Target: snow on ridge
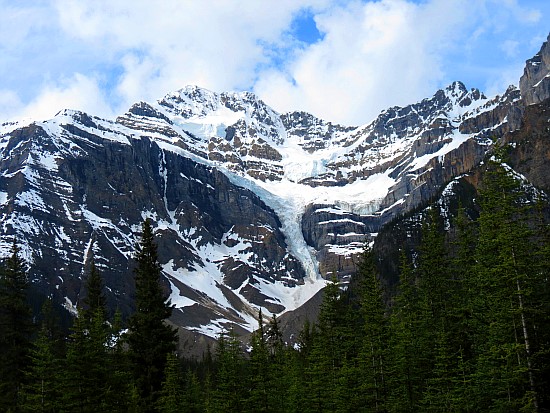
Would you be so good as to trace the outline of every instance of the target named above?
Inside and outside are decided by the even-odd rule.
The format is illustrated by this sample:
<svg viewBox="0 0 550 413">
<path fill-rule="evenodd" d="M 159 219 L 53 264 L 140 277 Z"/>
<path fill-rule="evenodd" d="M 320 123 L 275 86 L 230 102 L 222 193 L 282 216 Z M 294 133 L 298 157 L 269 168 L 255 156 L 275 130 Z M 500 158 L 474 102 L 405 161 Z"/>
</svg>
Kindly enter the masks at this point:
<svg viewBox="0 0 550 413">
<path fill-rule="evenodd" d="M 276 164 L 282 166 L 283 176 L 279 181 L 262 181 L 227 168 L 224 164 L 206 159 L 178 146 L 183 136 L 166 136 L 153 128 L 142 133 L 115 122 L 93 118 L 100 130 L 84 125 L 75 118 L 77 112 L 65 111 L 51 120 L 38 124 L 52 137 L 63 154 L 82 155 L 83 151 L 78 144 L 79 139 L 91 145 L 100 145 L 81 137 L 74 137 L 62 127 L 71 123 L 83 130 L 104 139 L 129 144 L 129 140 L 149 136 L 162 150 L 168 150 L 223 172 L 233 184 L 249 189 L 277 213 L 291 254 L 299 260 L 306 273 L 305 284 L 294 287 L 285 286 L 281 281 L 270 283 L 260 279 L 257 288 L 290 311 L 303 304 L 327 284 L 320 276 L 315 251 L 305 243 L 301 223 L 306 207 L 313 204 L 330 205 L 329 209 L 339 214 L 356 214 L 365 216 L 383 212 L 404 202 L 402 198 L 381 212 L 382 203 L 398 180 L 390 176 L 391 170 L 376 173 L 343 186 L 317 187 L 300 184 L 303 179 L 320 177 L 324 174 L 339 171 L 345 177 L 348 173 L 366 171 L 382 162 L 388 162 L 409 151 L 413 143 L 422 136 L 423 127 L 398 139 L 396 134 L 372 137 L 374 122 L 330 138 L 325 148 L 309 152 L 302 147 L 304 142 L 299 135 L 287 134 L 278 113 L 266 106 L 267 113 L 275 123 L 268 131 L 276 131 L 281 139 L 271 138 L 258 131 L 258 136 L 267 140 L 282 156 L 282 161 L 259 160 L 266 164 Z M 153 107 L 171 120 L 176 133 L 188 132 L 200 140 L 191 142 L 206 151 L 210 138 L 225 138 L 227 128 L 243 120 L 247 126 L 258 125 L 261 121 L 254 117 L 252 108 L 235 105 L 230 108 L 220 101 L 222 95 L 194 87 L 189 87 L 165 96 L 175 106 L 174 111 L 160 101 Z M 186 239 L 201 258 L 203 265 L 188 269 L 175 268 L 172 261 L 162 267 L 171 280 L 172 300 L 179 308 L 193 305 L 194 301 L 179 294 L 175 279 L 210 297 L 217 306 L 232 308 L 220 287 L 223 283 L 223 275 L 216 261 L 227 258 L 239 250 L 229 250 L 223 245 L 199 245 L 190 233 Z M 451 140 L 437 151 L 407 162 L 405 172 L 416 171 L 426 166 L 431 159 L 443 157 L 471 137 L 454 131 L 450 136 Z M 110 231 L 125 241 L 130 241 L 117 225 L 87 210 L 85 205 L 81 205 L 82 216 L 95 230 Z M 469 106 L 460 107 L 459 102 L 465 95 L 452 101 L 451 108 L 436 116 L 451 121 L 483 105 L 487 100 L 473 100 Z M 338 255 L 348 256 L 357 252 L 364 247 L 364 243 L 351 243 L 345 246 L 330 245 L 328 250 Z M 34 162 L 50 170 L 56 170 L 56 154 L 41 154 Z M 245 103 L 252 96 L 240 93 L 225 93 L 226 97 Z M 219 318 L 203 328 L 204 331 L 214 331 L 228 320 Z M 173 211 L 168 211 L 172 222 L 159 222 L 159 226 L 174 226 Z M 242 321 L 245 328 L 255 328 L 255 319 Z M 162 161 L 159 173 L 166 183 L 166 171 Z M 203 100 L 198 103 L 190 97 L 192 92 Z M 346 160 L 350 161 L 348 166 L 340 166 L 335 163 Z M 28 181 L 33 181 L 32 171 L 26 170 Z M 456 84 L 453 93 L 459 95 L 462 90 Z M 355 154 L 362 144 L 368 149 Z M 111 236 L 110 240 L 118 250 L 118 243 Z M 161 120 L 152 120 L 150 125 L 161 124 Z M 246 303 L 238 289 L 233 291 Z M 189 112 L 182 112 L 182 108 L 189 108 Z M 247 256 L 239 256 L 246 263 Z M 375 147 L 376 140 L 382 145 Z M 171 228 L 183 237 L 176 228 Z M 118 251 L 127 256 L 127 251 Z"/>
<path fill-rule="evenodd" d="M 435 152 L 424 155 L 416 158 L 410 165 L 408 172 L 416 171 L 425 166 L 432 159 L 437 158 L 441 160 L 450 152 L 455 149 L 459 148 L 462 144 L 470 139 L 473 136 L 469 134 L 461 134 L 456 128 L 450 136 L 452 141 L 446 143 L 442 148 Z"/>
</svg>

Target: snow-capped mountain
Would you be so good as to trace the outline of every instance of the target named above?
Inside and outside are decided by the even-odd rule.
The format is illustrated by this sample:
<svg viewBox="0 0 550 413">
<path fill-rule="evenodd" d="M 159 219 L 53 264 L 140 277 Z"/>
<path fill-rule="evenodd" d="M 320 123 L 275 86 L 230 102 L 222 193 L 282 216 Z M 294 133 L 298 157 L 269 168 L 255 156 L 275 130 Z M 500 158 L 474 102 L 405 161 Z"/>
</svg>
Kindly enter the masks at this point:
<svg viewBox="0 0 550 413">
<path fill-rule="evenodd" d="M 333 274 L 344 279 L 352 274 L 365 243 L 371 241 L 383 225 L 429 200 L 449 181 L 473 168 L 484 158 L 494 138 L 520 127 L 525 106 L 549 98 L 549 42 L 529 61 L 519 89 L 511 87 L 501 96 L 488 98 L 477 89 L 469 90 L 458 81 L 416 104 L 386 109 L 374 121 L 358 127 L 337 125 L 303 112 L 278 113 L 252 93 L 216 93 L 190 85 L 153 103 L 139 102 L 115 120 L 103 119 L 81 112 L 64 110 L 48 121 L 0 125 L 0 249 L 7 256 L 14 233 L 20 241 L 34 284 L 73 310 L 80 300 L 88 263 L 93 255 L 106 281 L 109 304 L 129 312 L 133 290 L 132 256 L 143 218 L 150 217 L 156 232 L 167 291 L 176 307 L 172 321 L 180 326 L 213 336 L 230 323 L 251 331 L 259 307 L 279 314 L 297 309 L 318 292 Z"/>
</svg>

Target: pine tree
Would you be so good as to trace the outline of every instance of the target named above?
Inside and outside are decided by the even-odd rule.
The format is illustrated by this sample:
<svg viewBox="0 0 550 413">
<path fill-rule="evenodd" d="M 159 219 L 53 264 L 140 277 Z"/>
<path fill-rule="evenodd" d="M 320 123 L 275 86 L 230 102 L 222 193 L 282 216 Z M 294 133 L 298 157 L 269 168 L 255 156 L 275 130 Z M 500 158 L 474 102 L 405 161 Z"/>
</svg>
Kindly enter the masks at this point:
<svg viewBox="0 0 550 413">
<path fill-rule="evenodd" d="M 205 404 L 205 400 L 209 392 L 209 379 L 207 376 L 206 385 L 202 386 L 197 376 L 193 370 L 188 369 L 185 378 L 185 384 L 183 396 L 183 407 L 181 411 L 188 413 L 199 413 L 204 412 L 206 408 Z"/>
<path fill-rule="evenodd" d="M 142 238 L 135 257 L 137 264 L 135 271 L 136 295 L 135 305 L 137 309 L 130 319 L 127 341 L 129 345 L 130 357 L 134 367 L 134 375 L 139 393 L 145 404 L 147 411 L 152 411 L 162 383 L 167 355 L 175 350 L 177 340 L 176 331 L 164 321 L 171 315 L 172 307 L 169 300 L 165 298 L 160 282 L 161 268 L 158 260 L 157 249 L 150 221 L 146 218 L 142 227 Z"/>
<path fill-rule="evenodd" d="M 216 411 L 239 412 L 245 409 L 246 391 L 249 387 L 249 378 L 245 369 L 245 363 L 242 352 L 241 346 L 234 331 L 232 330 L 228 333 L 222 332 L 218 338 L 217 343 L 216 352 L 217 372 L 215 386 L 210 402 L 210 411 Z"/>
<path fill-rule="evenodd" d="M 290 368 L 289 364 L 288 352 L 285 346 L 277 317 L 274 313 L 266 328 L 266 343 L 269 355 L 268 373 L 270 380 L 270 389 L 268 394 L 269 400 L 269 404 L 274 412 L 279 412 L 286 411 L 289 406 L 287 401 L 290 384 L 288 373 Z"/>
<path fill-rule="evenodd" d="M 107 330 L 107 343 L 106 347 L 107 353 L 107 364 L 109 367 L 109 373 L 108 377 L 109 383 L 105 397 L 105 403 L 109 410 L 113 412 L 128 412 L 133 384 L 131 370 L 128 360 L 128 355 L 125 349 L 122 336 L 123 326 L 121 310 L 117 309 L 114 314 L 114 318 Z"/>
<path fill-rule="evenodd" d="M 258 315 L 258 329 L 252 334 L 251 343 L 250 361 L 249 361 L 251 380 L 251 386 L 247 403 L 248 407 L 248 411 L 263 412 L 267 412 L 272 411 L 269 401 L 269 395 L 271 384 L 271 378 L 269 374 L 269 356 L 263 319 L 261 308 Z"/>
<path fill-rule="evenodd" d="M 317 332 L 316 325 L 310 323 L 309 319 L 306 319 L 298 337 L 296 348 L 289 348 L 287 356 L 288 363 L 285 372 L 288 382 L 288 399 L 289 411 L 294 412 L 306 412 L 312 410 L 309 400 L 311 396 L 310 373 L 310 363 L 313 358 L 312 354 Z"/>
<path fill-rule="evenodd" d="M 96 266 L 94 257 L 91 256 L 89 274 L 86 281 L 86 296 L 84 300 L 84 308 L 85 316 L 89 321 L 96 315 L 100 315 L 104 319 L 106 319 L 106 298 L 103 291 L 103 282 L 100 274 Z"/>
<path fill-rule="evenodd" d="M 98 377 L 98 369 L 105 366 L 102 364 L 98 366 L 96 350 L 91 342 L 87 328 L 87 323 L 82 314 L 79 314 L 75 319 L 69 339 L 65 364 L 68 368 L 63 378 L 63 404 L 68 411 L 81 412 L 91 412 L 96 411 L 103 399 L 105 381 L 105 377 Z"/>
<path fill-rule="evenodd" d="M 455 252 L 451 264 L 452 285 L 455 285 L 452 297 L 453 305 L 448 313 L 449 325 L 453 327 L 452 332 L 452 340 L 455 353 L 455 373 L 452 380 L 451 408 L 468 412 L 476 410 L 473 394 L 475 393 L 473 374 L 475 365 L 474 348 L 474 332 L 472 324 L 473 312 L 472 304 L 478 292 L 475 281 L 475 252 L 477 241 L 477 228 L 474 222 L 468 216 L 465 209 L 460 205 L 455 219 L 456 233 L 456 238 L 452 244 Z"/>
<path fill-rule="evenodd" d="M 388 399 L 389 411 L 408 412 L 420 411 L 420 402 L 424 387 L 427 372 L 423 371 L 422 343 L 417 335 L 421 324 L 418 293 L 415 282 L 414 272 L 404 250 L 401 250 L 401 271 L 397 293 L 390 317 L 390 344 L 389 348 L 390 360 L 390 376 L 388 382 L 390 390 Z"/>
<path fill-rule="evenodd" d="M 536 390 L 539 397 L 539 407 L 540 411 L 550 411 L 550 394 L 547 390 L 550 386 L 550 225 L 545 218 L 545 211 L 547 214 L 548 203 L 548 199 L 539 195 L 537 202 L 537 214 L 536 237 L 537 246 L 535 254 L 535 272 L 536 276 L 533 281 L 532 294 L 535 303 L 532 310 L 533 316 L 536 320 L 536 328 L 533 329 L 533 335 L 532 339 L 533 343 L 533 372 L 535 376 Z"/>
<path fill-rule="evenodd" d="M 23 262 L 19 255 L 19 249 L 14 238 L 11 255 L 0 269 L 0 409 L 6 411 L 18 411 L 21 404 L 20 395 L 25 376 L 25 371 L 28 365 L 28 358 L 31 347 L 31 336 L 34 330 L 30 307 L 27 302 L 28 281 Z"/>
<path fill-rule="evenodd" d="M 357 393 L 361 395 L 361 406 L 369 406 L 369 411 L 376 412 L 386 411 L 387 407 L 388 352 L 389 339 L 388 322 L 385 315 L 385 308 L 382 288 L 376 268 L 374 253 L 368 247 L 363 254 L 357 276 L 361 281 L 361 311 L 363 322 L 362 341 L 359 356 L 359 368 L 360 385 Z"/>
<path fill-rule="evenodd" d="M 103 292 L 103 282 L 92 258 L 89 275 L 86 282 L 86 291 L 85 308 L 81 308 L 75 320 L 72 333 L 69 338 L 66 360 L 67 365 L 72 367 L 65 374 L 65 389 L 64 394 L 65 404 L 72 409 L 83 412 L 100 410 L 117 411 L 124 410 L 125 401 L 123 396 L 128 387 L 121 384 L 119 361 L 114 359 L 114 355 L 121 356 L 120 352 L 116 353 L 116 348 L 111 348 L 113 332 L 106 318 L 106 301 Z"/>
<path fill-rule="evenodd" d="M 450 321 L 455 312 L 458 285 L 451 272 L 448 253 L 445 242 L 445 234 L 438 208 L 431 208 L 423 222 L 421 243 L 417 271 L 419 279 L 418 286 L 421 323 L 417 332 L 421 353 L 418 357 L 422 359 L 423 366 L 422 370 L 429 373 L 426 382 L 426 386 L 421 403 L 425 411 L 453 411 L 453 378 L 456 371 L 458 360 L 456 356 L 454 345 L 454 326 Z"/>
<path fill-rule="evenodd" d="M 181 366 L 176 355 L 170 352 L 167 357 L 165 372 L 159 399 L 158 400 L 158 410 L 163 413 L 178 413 L 185 410 L 184 407 L 184 385 L 181 373 Z"/>
<path fill-rule="evenodd" d="M 308 388 L 306 401 L 312 411 L 335 411 L 339 402 L 339 381 L 345 350 L 345 345 L 342 340 L 342 328 L 339 301 L 340 291 L 338 281 L 334 279 L 324 288 L 324 295 L 320 310 L 318 324 L 318 333 L 315 337 L 309 358 L 306 373 L 306 379 Z"/>
<path fill-rule="evenodd" d="M 519 182 L 507 172 L 506 168 L 497 160 L 489 162 L 481 198 L 481 213 L 479 219 L 479 239 L 476 255 L 476 287 L 479 293 L 475 298 L 473 306 L 476 334 L 476 387 L 484 390 L 477 394 L 477 406 L 487 410 L 491 409 L 502 410 L 538 409 L 538 397 L 533 368 L 532 327 L 538 321 L 532 317 L 533 297 L 532 293 L 533 277 L 536 272 L 531 272 L 533 260 L 531 242 L 532 234 L 525 221 L 528 204 Z"/>
<path fill-rule="evenodd" d="M 53 316 L 52 300 L 48 299 L 43 304 L 41 313 L 44 317 L 42 321 L 38 336 L 34 342 L 30 355 L 30 365 L 27 372 L 27 384 L 23 387 L 24 401 L 22 411 L 35 411 L 52 413 L 62 411 L 62 386 L 61 384 L 64 365 L 63 351 L 61 347 L 61 338 L 60 329 Z"/>
</svg>

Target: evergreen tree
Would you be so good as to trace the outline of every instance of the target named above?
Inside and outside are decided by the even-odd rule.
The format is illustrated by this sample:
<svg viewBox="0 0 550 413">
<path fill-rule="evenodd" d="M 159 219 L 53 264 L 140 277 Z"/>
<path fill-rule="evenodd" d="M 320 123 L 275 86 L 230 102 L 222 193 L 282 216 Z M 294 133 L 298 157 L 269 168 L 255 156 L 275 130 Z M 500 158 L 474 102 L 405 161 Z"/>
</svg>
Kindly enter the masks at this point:
<svg viewBox="0 0 550 413">
<path fill-rule="evenodd" d="M 455 221 L 456 229 L 456 238 L 452 244 L 455 252 L 451 262 L 452 285 L 457 286 L 453 290 L 452 300 L 454 304 L 448 314 L 449 325 L 453 326 L 452 333 L 452 340 L 455 353 L 455 373 L 452 379 L 452 384 L 451 406 L 456 410 L 461 410 L 466 412 L 475 411 L 477 406 L 473 403 L 475 390 L 472 378 L 475 365 L 474 331 L 472 326 L 473 312 L 472 303 L 478 293 L 475 280 L 475 252 L 477 241 L 477 228 L 474 222 L 468 216 L 464 208 L 459 206 Z"/>
<path fill-rule="evenodd" d="M 389 348 L 390 362 L 390 376 L 388 382 L 390 389 L 388 400 L 389 411 L 406 412 L 413 412 L 420 411 L 420 402 L 424 388 L 427 372 L 423 370 L 424 366 L 422 354 L 422 341 L 419 340 L 418 333 L 421 324 L 418 293 L 412 268 L 404 250 L 401 250 L 401 270 L 399 284 L 397 293 L 390 317 L 390 344 Z"/>
<path fill-rule="evenodd" d="M 346 350 L 343 340 L 343 327 L 341 317 L 339 301 L 340 291 L 338 281 L 334 279 L 324 288 L 324 295 L 320 310 L 318 324 L 318 332 L 313 343 L 306 371 L 307 397 L 306 401 L 311 411 L 334 411 L 339 403 L 339 381 Z"/>
<path fill-rule="evenodd" d="M 63 379 L 63 403 L 65 410 L 73 412 L 93 412 L 100 408 L 104 399 L 106 382 L 105 371 L 105 358 L 100 356 L 100 352 L 105 351 L 102 347 L 96 348 L 102 344 L 93 341 L 90 337 L 90 332 L 86 327 L 87 322 L 81 312 L 75 319 L 67 347 L 66 363 L 67 369 Z"/>
<path fill-rule="evenodd" d="M 250 364 L 251 386 L 247 403 L 248 407 L 248 411 L 263 412 L 273 411 L 270 405 L 269 395 L 271 384 L 269 366 L 269 356 L 263 320 L 263 316 L 261 308 L 258 315 L 258 320 L 259 328 L 252 334 L 251 343 Z"/>
<path fill-rule="evenodd" d="M 550 411 L 550 394 L 547 390 L 550 386 L 550 226 L 545 218 L 545 213 L 548 213 L 548 199 L 539 195 L 537 202 L 537 218 L 536 235 L 537 247 L 535 255 L 535 271 L 536 276 L 533 281 L 532 294 L 535 304 L 532 310 L 534 319 L 536 317 L 536 328 L 533 329 L 533 349 L 532 353 L 533 357 L 533 374 L 535 375 L 536 391 L 539 397 L 539 407 L 540 411 Z"/>
<path fill-rule="evenodd" d="M 136 295 L 136 310 L 130 319 L 127 339 L 130 355 L 134 368 L 134 375 L 139 393 L 145 404 L 147 411 L 153 411 L 157 394 L 160 389 L 163 378 L 167 355 L 175 350 L 177 340 L 176 331 L 164 322 L 172 313 L 172 306 L 163 293 L 160 282 L 161 268 L 158 260 L 157 249 L 150 221 L 146 218 L 142 227 L 142 238 L 135 257 L 137 264 L 135 271 Z"/>
<path fill-rule="evenodd" d="M 53 316 L 52 300 L 47 299 L 42 306 L 43 319 L 41 325 L 38 336 L 34 342 L 30 355 L 30 365 L 27 374 L 27 383 L 23 388 L 24 400 L 23 411 L 30 411 L 54 413 L 62 410 L 62 386 L 61 384 L 64 365 L 63 352 L 61 345 L 61 338 L 60 329 Z"/>
<path fill-rule="evenodd" d="M 361 285 L 361 312 L 363 320 L 362 342 L 359 357 L 359 371 L 360 385 L 357 393 L 361 395 L 361 406 L 369 406 L 369 411 L 376 412 L 386 411 L 387 405 L 388 355 L 389 334 L 382 289 L 376 268 L 374 253 L 368 247 L 363 254 L 357 275 L 360 279 Z"/>
<path fill-rule="evenodd" d="M 105 397 L 105 403 L 109 410 L 113 412 L 127 412 L 128 410 L 133 387 L 131 369 L 129 364 L 127 351 L 125 351 L 122 335 L 123 328 L 122 315 L 118 308 L 115 312 L 113 322 L 107 327 L 107 342 L 106 346 L 107 354 L 107 364 L 109 367 L 108 379 L 109 383 Z"/>
<path fill-rule="evenodd" d="M 167 361 L 165 370 L 164 379 L 158 401 L 158 410 L 163 413 L 178 413 L 182 411 L 186 411 L 184 408 L 184 388 L 183 379 L 181 373 L 181 367 L 178 359 L 176 355 L 170 352 L 167 357 Z"/>
<path fill-rule="evenodd" d="M 266 339 L 266 344 L 268 348 L 270 355 L 274 358 L 276 358 L 284 352 L 284 343 L 282 333 L 280 329 L 278 320 L 275 314 L 273 314 L 271 319 L 267 326 L 266 333 L 265 331 Z"/>
<path fill-rule="evenodd" d="M 313 357 L 312 353 L 317 330 L 315 324 L 311 324 L 307 318 L 300 332 L 297 341 L 297 348 L 289 348 L 287 356 L 288 364 L 285 372 L 288 382 L 288 404 L 291 412 L 306 412 L 310 410 L 310 404 L 308 400 L 311 396 L 311 386 L 309 382 L 310 363 Z"/>
<path fill-rule="evenodd" d="M 288 350 L 286 349 L 282 333 L 280 329 L 278 319 L 274 313 L 266 329 L 266 343 L 269 355 L 268 373 L 270 380 L 270 389 L 268 394 L 269 400 L 269 404 L 273 411 L 279 412 L 286 411 L 289 406 L 287 401 L 290 383 L 288 375 L 289 367 Z"/>
<path fill-rule="evenodd" d="M 203 388 L 196 374 L 190 369 L 188 369 L 185 378 L 185 384 L 183 396 L 183 407 L 181 411 L 188 413 L 200 413 L 205 411 L 206 407 L 204 401 L 209 392 L 209 379 L 207 376 L 206 384 Z"/>
<path fill-rule="evenodd" d="M 419 278 L 418 285 L 420 312 L 420 324 L 416 334 L 420 343 L 421 352 L 418 356 L 423 363 L 422 370 L 429 373 L 426 382 L 426 386 L 421 403 L 425 411 L 453 411 L 453 380 L 458 361 L 455 347 L 455 325 L 451 323 L 451 319 L 455 312 L 457 297 L 458 284 L 452 276 L 449 264 L 449 255 L 445 242 L 445 234 L 438 209 L 434 207 L 430 209 L 423 223 L 417 273 Z"/>
<path fill-rule="evenodd" d="M 19 411 L 21 403 L 20 397 L 21 387 L 24 382 L 26 369 L 28 365 L 28 358 L 31 347 L 31 336 L 34 330 L 30 307 L 27 302 L 28 281 L 23 262 L 19 255 L 19 249 L 14 238 L 11 255 L 0 268 L 0 410 L 7 411 Z"/>
<path fill-rule="evenodd" d="M 209 405 L 210 410 L 216 412 L 239 412 L 244 410 L 246 398 L 246 391 L 249 387 L 249 379 L 245 369 L 245 362 L 242 352 L 241 345 L 232 329 L 229 333 L 223 332 L 218 338 L 216 353 L 217 371 L 216 384 Z"/>
<path fill-rule="evenodd" d="M 538 397 L 533 368 L 532 327 L 538 323 L 533 317 L 533 277 L 537 273 L 531 271 L 533 260 L 531 243 L 532 234 L 525 221 L 528 204 L 520 184 L 499 161 L 491 161 L 488 165 L 488 170 L 481 196 L 481 213 L 479 219 L 479 239 L 476 255 L 476 287 L 478 291 L 473 303 L 473 314 L 475 318 L 476 348 L 476 388 L 482 390 L 476 397 L 477 406 L 485 410 L 516 411 L 523 409 L 538 410 Z"/>
<path fill-rule="evenodd" d="M 65 389 L 64 394 L 65 404 L 73 410 L 82 412 L 102 410 L 107 411 L 124 411 L 126 405 L 125 394 L 128 389 L 127 381 L 128 377 L 123 370 L 119 358 L 124 356 L 120 350 L 118 341 L 112 342 L 119 331 L 112 331 L 113 327 L 119 330 L 118 319 L 113 326 L 109 325 L 106 318 L 105 298 L 103 292 L 103 282 L 92 259 L 89 275 L 86 284 L 86 308 L 80 310 L 73 327 L 73 331 L 69 338 L 66 360 L 67 365 L 71 367 L 65 376 Z"/>
<path fill-rule="evenodd" d="M 96 315 L 100 315 L 105 321 L 106 317 L 106 299 L 103 290 L 103 282 L 100 274 L 96 266 L 94 257 L 91 256 L 89 274 L 86 281 L 86 296 L 84 300 L 84 308 L 85 316 L 89 321 Z"/>
</svg>

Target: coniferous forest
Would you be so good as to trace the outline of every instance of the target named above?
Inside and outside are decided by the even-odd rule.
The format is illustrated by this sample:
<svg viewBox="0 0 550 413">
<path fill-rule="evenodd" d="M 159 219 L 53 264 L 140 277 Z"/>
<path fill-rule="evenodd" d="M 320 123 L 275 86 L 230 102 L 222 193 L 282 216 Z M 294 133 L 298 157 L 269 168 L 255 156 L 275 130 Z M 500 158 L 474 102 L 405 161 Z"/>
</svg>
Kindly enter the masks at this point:
<svg viewBox="0 0 550 413">
<path fill-rule="evenodd" d="M 26 297 L 28 282 L 15 240 L 11 256 L 2 265 L 0 280 L 0 411 L 13 412 L 472 412 L 550 412 L 550 228 L 545 217 L 543 195 L 527 191 L 503 163 L 489 160 L 478 198 L 479 209 L 473 218 L 463 207 L 452 218 L 452 232 L 436 206 L 422 214 L 421 244 L 414 250 L 402 245 L 398 259 L 399 283 L 389 284 L 378 253 L 366 247 L 358 272 L 345 289 L 335 279 L 326 286 L 318 319 L 305 324 L 295 345 L 285 343 L 276 316 L 265 322 L 260 311 L 258 328 L 245 346 L 231 330 L 219 336 L 216 347 L 205 352 L 201 360 L 178 358 L 176 332 L 164 321 L 172 311 L 159 283 L 161 274 L 151 223 L 144 221 L 141 241 L 135 255 L 135 312 L 125 322 L 119 312 L 108 318 L 101 274 L 92 262 L 86 283 L 87 296 L 67 336 L 60 327 L 52 302 L 46 299 L 39 318 L 34 320 Z"/>
</svg>

